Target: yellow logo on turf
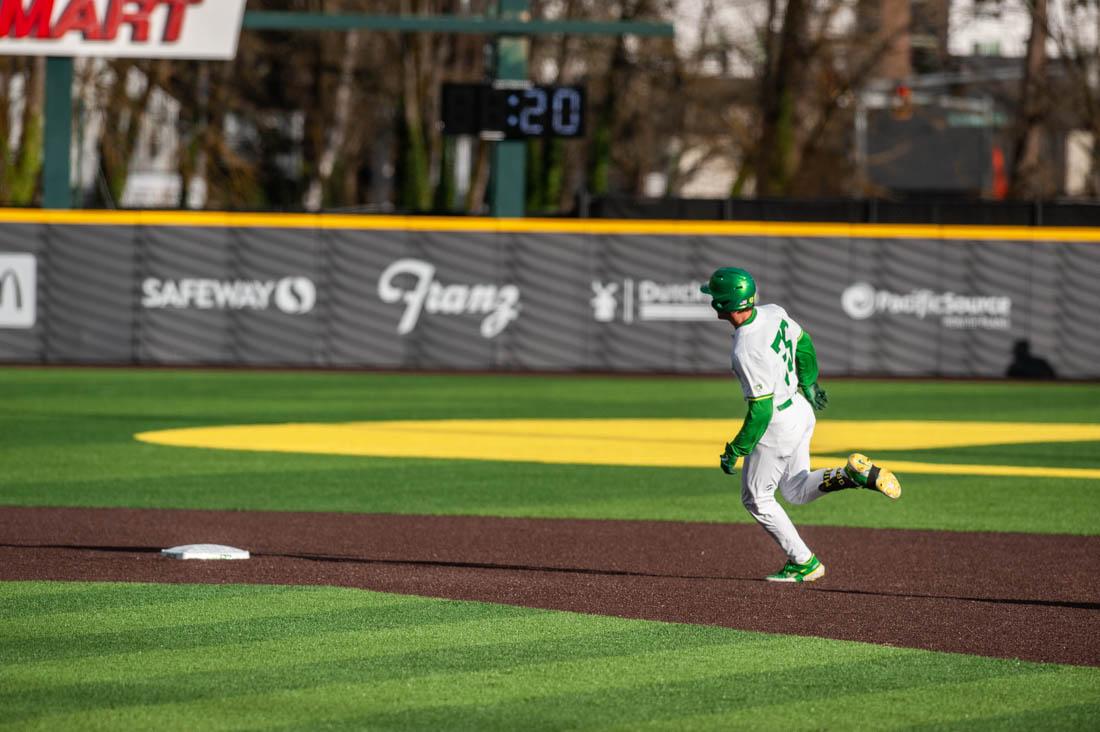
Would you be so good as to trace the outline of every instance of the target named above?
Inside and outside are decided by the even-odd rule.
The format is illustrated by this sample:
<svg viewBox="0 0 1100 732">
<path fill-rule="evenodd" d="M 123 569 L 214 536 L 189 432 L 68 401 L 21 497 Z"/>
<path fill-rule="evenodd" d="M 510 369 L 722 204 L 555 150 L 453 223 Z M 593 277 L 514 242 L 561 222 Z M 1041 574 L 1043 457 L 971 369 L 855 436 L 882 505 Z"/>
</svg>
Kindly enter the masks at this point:
<svg viewBox="0 0 1100 732">
<path fill-rule="evenodd" d="M 135 438 L 145 442 L 183 447 L 381 457 L 460 459 L 546 463 L 694 468 L 714 468 L 716 447 L 727 442 L 731 420 L 679 419 L 582 419 L 543 420 L 519 419 L 513 420 L 457 420 L 271 424 L 191 428 L 140 433 Z M 830 468 L 844 462 L 849 451 L 895 451 L 989 445 L 1100 441 L 1100 424 L 928 421 L 859 421 L 829 420 L 816 425 L 811 462 L 813 468 Z M 885 460 L 889 468 L 898 473 L 963 474 L 1100 479 L 1100 469 L 1050 466 L 982 465 Z"/>
</svg>

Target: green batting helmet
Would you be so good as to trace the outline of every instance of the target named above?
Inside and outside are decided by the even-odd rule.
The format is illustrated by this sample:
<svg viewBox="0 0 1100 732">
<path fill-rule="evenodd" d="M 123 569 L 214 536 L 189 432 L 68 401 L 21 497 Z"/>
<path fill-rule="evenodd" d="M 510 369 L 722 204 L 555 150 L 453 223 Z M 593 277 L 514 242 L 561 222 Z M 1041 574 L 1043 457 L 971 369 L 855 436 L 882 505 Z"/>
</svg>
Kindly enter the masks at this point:
<svg viewBox="0 0 1100 732">
<path fill-rule="evenodd" d="M 740 268 L 724 267 L 716 270 L 711 276 L 708 283 L 701 287 L 702 292 L 712 296 L 711 306 L 717 311 L 726 312 L 746 310 L 755 306 L 757 288 L 754 280 L 750 273 Z"/>
</svg>

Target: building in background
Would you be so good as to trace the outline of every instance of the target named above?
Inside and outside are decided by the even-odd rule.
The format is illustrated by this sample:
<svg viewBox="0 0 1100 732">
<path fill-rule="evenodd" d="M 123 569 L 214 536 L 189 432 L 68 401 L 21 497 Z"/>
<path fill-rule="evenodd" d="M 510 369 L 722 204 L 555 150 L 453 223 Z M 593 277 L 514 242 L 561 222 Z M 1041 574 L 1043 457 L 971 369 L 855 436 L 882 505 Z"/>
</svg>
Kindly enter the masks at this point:
<svg viewBox="0 0 1100 732">
<path fill-rule="evenodd" d="M 1007 194 L 1028 42 L 1032 32 L 1032 14 L 1024 0 L 845 0 L 833 4 L 826 0 L 813 5 L 827 22 L 811 29 L 818 43 L 847 47 L 851 58 L 873 56 L 871 67 L 853 91 L 851 146 L 857 181 L 849 193 L 859 196 L 959 198 L 1001 198 Z M 1088 110 L 1088 100 L 1096 95 L 1098 6 L 1050 0 L 1046 51 L 1050 81 L 1042 86 L 1060 101 L 1047 105 L 1042 137 L 1049 196 L 1096 196 L 1093 138 L 1096 134 L 1096 109 Z M 683 59 L 698 59 L 693 72 L 744 84 L 759 78 L 759 58 L 751 52 L 762 32 L 769 4 L 764 0 L 733 4 L 696 1 L 676 4 L 677 47 Z M 679 159 L 685 179 L 676 191 L 668 191 L 666 174 L 655 174 L 647 193 L 725 197 L 735 185 L 740 162 L 728 156 L 706 154 L 712 140 L 689 146 Z"/>
<path fill-rule="evenodd" d="M 579 193 L 658 197 L 933 197 L 964 198 L 1099 196 L 1095 140 L 1100 130 L 1096 4 L 1050 0 L 1039 100 L 1040 123 L 1026 133 L 1042 165 L 1038 194 L 1011 190 L 1020 138 L 1020 111 L 1032 15 L 1023 0 L 677 0 L 663 3 L 544 3 L 533 7 L 550 19 L 572 12 L 607 21 L 643 9 L 639 18 L 673 22 L 675 41 L 543 37 L 531 39 L 531 74 L 537 82 L 587 85 L 591 128 L 584 140 L 529 144 L 529 211 L 566 212 Z M 236 62 L 153 64 L 101 59 L 77 63 L 74 116 L 74 200 L 88 206 L 484 211 L 490 143 L 474 139 L 444 140 L 438 129 L 438 87 L 445 81 L 481 80 L 486 72 L 485 37 L 432 38 L 376 33 L 350 34 L 266 34 L 244 33 Z M 35 65 L 18 63 L 0 67 L 0 102 L 8 105 L 10 154 L 18 158 L 26 90 L 41 88 Z M 800 44 L 785 62 L 778 46 L 798 8 Z M 779 162 L 764 155 L 779 144 L 792 144 Z M 464 3 L 465 12 L 479 13 L 491 2 Z M 771 165 L 767 188 L 757 171 Z"/>
<path fill-rule="evenodd" d="M 1061 0 L 1050 0 L 1044 29 L 1046 60 L 1028 59 L 1027 50 L 1033 33 L 1032 6 L 1022 0 L 935 0 L 913 1 L 911 7 L 909 75 L 885 74 L 863 89 L 856 121 L 856 150 L 871 190 L 886 195 L 1002 198 L 1009 194 L 1014 158 L 1021 146 L 1026 75 L 1034 77 L 1030 115 L 1040 118 L 1035 124 L 1036 147 L 1041 149 L 1041 169 L 1032 172 L 1041 182 L 1041 197 L 1094 195 L 1092 155 L 1097 119 L 1088 102 L 1096 93 L 1098 6 Z M 905 0 L 884 0 L 884 4 Z"/>
</svg>

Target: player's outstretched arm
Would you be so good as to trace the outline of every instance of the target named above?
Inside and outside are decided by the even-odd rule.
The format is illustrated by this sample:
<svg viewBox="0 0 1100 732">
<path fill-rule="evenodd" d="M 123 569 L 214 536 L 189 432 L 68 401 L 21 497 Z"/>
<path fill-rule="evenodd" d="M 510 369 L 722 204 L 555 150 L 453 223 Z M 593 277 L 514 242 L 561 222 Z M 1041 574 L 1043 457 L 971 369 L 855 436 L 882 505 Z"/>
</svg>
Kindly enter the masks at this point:
<svg viewBox="0 0 1100 732">
<path fill-rule="evenodd" d="M 728 474 L 733 474 L 738 458 L 748 454 L 753 450 L 769 426 L 773 411 L 773 396 L 769 396 L 748 400 L 748 410 L 740 430 L 733 440 L 727 444 L 720 460 L 721 469 Z"/>
<path fill-rule="evenodd" d="M 796 371 L 800 390 L 816 411 L 820 411 L 827 406 L 828 400 L 825 390 L 818 385 L 819 370 L 816 352 L 812 340 L 807 331 L 803 330 L 796 347 L 795 360 Z"/>
</svg>

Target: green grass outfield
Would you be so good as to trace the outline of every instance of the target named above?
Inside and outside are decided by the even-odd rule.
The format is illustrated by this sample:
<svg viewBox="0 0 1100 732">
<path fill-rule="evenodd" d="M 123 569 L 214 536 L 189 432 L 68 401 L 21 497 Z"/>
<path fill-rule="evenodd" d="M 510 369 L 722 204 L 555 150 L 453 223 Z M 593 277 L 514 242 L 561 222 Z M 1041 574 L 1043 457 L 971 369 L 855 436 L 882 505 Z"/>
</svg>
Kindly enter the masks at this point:
<svg viewBox="0 0 1100 732">
<path fill-rule="evenodd" d="M 711 417 L 730 414 L 730 438 L 737 432 L 744 406 L 734 379 L 672 379 L 509 376 L 464 376 L 168 371 L 0 369 L 0 423 L 3 465 L 0 504 L 290 510 L 752 522 L 739 503 L 739 482 L 716 469 L 722 444 L 715 444 L 715 469 L 636 468 L 255 453 L 169 447 L 139 443 L 131 437 L 140 431 L 199 425 L 393 419 L 546 417 Z M 895 504 L 849 491 L 791 511 L 797 524 L 1089 534 L 1100 532 L 1100 481 L 969 476 L 904 475 L 905 499 Z M 839 381 L 827 384 L 832 402 L 820 419 L 952 419 L 1051 422 L 1100 422 L 1100 385 Z M 1100 465 L 1100 442 L 958 448 L 947 450 L 876 453 L 872 457 L 977 463 L 1093 467 Z"/>
<path fill-rule="evenodd" d="M 33 583 L 0 583 L 0 729 L 309 729 L 838 728 L 1095 729 L 1100 723 L 1100 669 L 1033 664 L 859 644 L 322 588 Z M 734 434 L 743 408 L 733 380 L 682 379 L 46 369 L 0 369 L 0 505 L 170 507 L 651 519 L 744 522 L 736 481 L 717 470 L 605 467 L 245 453 L 165 447 L 134 442 L 135 432 L 198 425 L 387 419 L 554 417 L 711 417 L 729 414 Z M 792 510 L 795 523 L 944 529 L 1100 534 L 1100 481 L 904 475 L 906 494 L 898 504 L 845 494 Z M 1100 385 L 826 381 L 832 403 L 821 419 L 954 419 L 1051 422 L 1100 422 Z M 1090 467 L 1100 466 L 1100 443 L 876 453 L 875 458 Z"/>
<path fill-rule="evenodd" d="M 1033 664 L 836 641 L 397 596 L 348 589 L 84 584 L 0 583 L 0 635 L 5 661 L 0 671 L 0 729 L 395 729 L 728 729 L 732 727 L 799 729 L 940 725 L 995 729 L 1086 728 L 1100 713 L 1097 669 Z"/>
</svg>

